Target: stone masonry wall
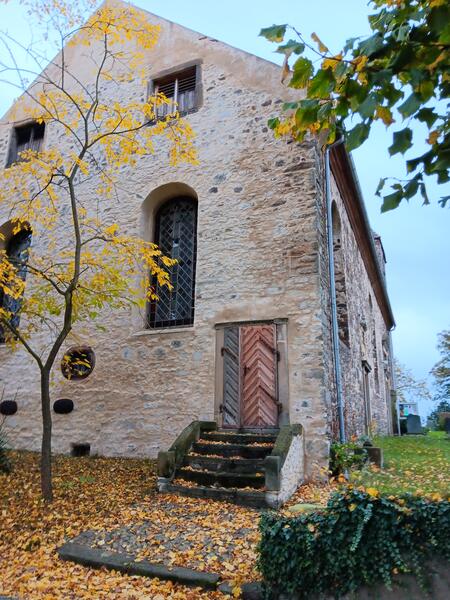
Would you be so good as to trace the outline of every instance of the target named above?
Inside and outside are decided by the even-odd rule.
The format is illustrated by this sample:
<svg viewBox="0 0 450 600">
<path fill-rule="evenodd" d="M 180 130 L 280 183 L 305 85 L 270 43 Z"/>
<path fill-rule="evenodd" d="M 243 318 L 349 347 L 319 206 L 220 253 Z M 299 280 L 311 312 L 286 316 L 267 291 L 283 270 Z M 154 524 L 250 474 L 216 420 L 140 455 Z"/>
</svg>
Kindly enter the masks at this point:
<svg viewBox="0 0 450 600">
<path fill-rule="evenodd" d="M 360 436 L 366 433 L 363 379 L 363 360 L 371 370 L 368 377 L 373 432 L 386 433 L 390 432 L 390 376 L 387 351 L 387 343 L 388 331 L 378 304 L 360 251 L 335 179 L 332 177 L 331 186 L 332 200 L 335 204 L 339 215 L 341 227 L 341 256 L 345 279 L 348 326 L 348 342 L 344 343 L 341 337 L 340 346 L 345 425 L 347 437 L 354 435 Z M 334 438 L 338 438 L 338 426 L 332 353 L 331 320 L 327 257 L 324 249 L 320 262 L 322 293 L 324 308 L 324 352 L 326 371 L 326 389 L 330 390 L 329 402 L 331 406 L 329 425 Z M 326 221 L 324 204 L 321 236 L 324 244 L 326 239 Z"/>
<path fill-rule="evenodd" d="M 75 331 L 62 350 L 75 343 L 91 344 L 96 354 L 96 368 L 85 381 L 66 381 L 59 372 L 59 357 L 52 384 L 52 399 L 72 398 L 76 408 L 70 415 L 53 415 L 53 451 L 69 453 L 73 444 L 90 443 L 92 454 L 155 457 L 159 449 L 166 449 L 185 426 L 194 419 L 214 419 L 215 323 L 287 318 L 290 422 L 303 424 L 306 437 L 306 467 L 310 476 L 326 463 L 328 450 L 326 400 L 322 339 L 323 334 L 319 280 L 317 171 L 314 146 L 305 142 L 302 146 L 275 140 L 265 124 L 280 108 L 280 70 L 277 66 L 161 19 L 149 17 L 162 25 L 161 41 L 149 55 L 149 75 L 192 60 L 202 59 L 203 105 L 188 118 L 196 133 L 201 165 L 169 167 L 164 147 L 152 157 L 141 158 L 136 168 L 123 167 L 119 201 L 111 200 L 104 209 L 109 222 L 116 221 L 123 231 L 135 235 L 152 229 L 146 220 L 155 208 L 153 198 L 165 199 L 151 193 L 162 188 L 167 198 L 183 185 L 198 195 L 198 244 L 195 319 L 193 327 L 161 330 L 145 330 L 143 315 L 136 312 L 105 312 L 99 320 L 104 330 L 90 326 Z M 5 386 L 5 399 L 17 395 L 18 413 L 7 420 L 7 433 L 14 447 L 38 450 L 41 436 L 38 371 L 24 351 L 0 347 L 0 385 Z M 73 47 L 66 57 L 81 80 L 87 78 L 83 48 Z M 0 165 L 5 163 L 11 126 L 7 114 L 0 125 Z M 44 144 L 64 146 L 67 140 L 56 128 L 49 126 Z M 128 98 L 145 98 L 146 90 L 137 79 L 127 87 Z M 95 206 L 94 186 L 84 189 L 85 204 Z M 116 91 L 114 84 L 104 83 L 113 101 Z M 61 237 L 69 235 L 67 225 L 61 226 Z M 2 214 L 0 224 L 9 218 Z"/>
</svg>

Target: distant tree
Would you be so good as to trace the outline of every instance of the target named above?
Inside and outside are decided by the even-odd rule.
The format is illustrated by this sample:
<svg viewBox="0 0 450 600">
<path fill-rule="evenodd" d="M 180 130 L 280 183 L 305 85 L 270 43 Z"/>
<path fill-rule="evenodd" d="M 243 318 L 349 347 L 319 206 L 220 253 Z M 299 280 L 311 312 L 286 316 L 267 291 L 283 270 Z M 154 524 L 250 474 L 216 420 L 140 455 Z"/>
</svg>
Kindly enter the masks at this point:
<svg viewBox="0 0 450 600">
<path fill-rule="evenodd" d="M 438 334 L 438 349 L 442 358 L 434 365 L 431 371 L 433 377 L 436 390 L 436 400 L 450 401 L 450 330 L 444 330 Z"/>
<path fill-rule="evenodd" d="M 160 286 L 171 286 L 168 268 L 175 263 L 152 243 L 121 231 L 108 210 L 108 203 L 122 194 L 118 186 L 122 170 L 153 154 L 161 142 L 170 164 L 196 163 L 191 127 L 170 109 L 165 118 L 157 118 L 169 100 L 163 95 L 140 99 L 130 97 L 126 83 L 140 78 L 144 87 L 147 80 L 148 51 L 157 44 L 160 27 L 149 22 L 145 13 L 127 4 L 104 3 L 97 9 L 95 0 L 23 0 L 35 28 L 39 23 L 45 27 L 45 37 L 35 35 L 38 42 L 27 46 L 4 31 L 0 33 L 0 60 L 1 86 L 11 85 L 22 94 L 9 116 L 11 128 L 22 122 L 28 129 L 15 129 L 17 153 L 0 172 L 0 213 L 9 220 L 12 237 L 19 240 L 14 252 L 0 249 L 0 325 L 2 341 L 25 349 L 36 362 L 39 369 L 42 413 L 41 487 L 44 500 L 52 500 L 51 453 L 52 420 L 51 413 L 51 375 L 59 352 L 68 336 L 79 323 L 92 323 L 106 308 L 129 309 L 132 305 L 144 308 L 148 299 L 157 299 L 153 282 L 157 281 Z M 80 79 L 70 58 L 70 46 L 77 44 L 81 49 L 76 62 L 85 61 L 85 70 Z M 41 144 L 44 129 L 59 135 L 62 142 L 53 146 Z M 52 41 L 56 47 L 56 57 L 49 60 L 45 52 Z M 77 367 L 87 367 L 82 356 Z"/>
<path fill-rule="evenodd" d="M 284 104 L 285 116 L 271 119 L 269 123 L 276 136 L 289 135 L 298 141 L 302 141 L 307 133 L 318 135 L 323 144 L 330 144 L 340 135 L 344 135 L 348 150 L 353 150 L 366 141 L 375 122 L 380 121 L 393 130 L 397 117 L 402 118 L 402 125 L 394 130 L 392 143 L 388 149 L 390 155 L 403 154 L 415 144 L 411 123 L 416 122 L 424 126 L 423 140 L 429 145 L 427 151 L 406 161 L 406 178 L 395 180 L 391 187 L 391 193 L 385 195 L 381 210 L 386 211 L 396 208 L 403 199 L 410 199 L 420 192 L 424 204 L 430 203 L 426 187 L 426 176 L 436 176 L 439 184 L 449 182 L 450 150 L 450 121 L 447 102 L 450 95 L 450 3 L 446 0 L 368 0 L 375 12 L 368 17 L 372 32 L 370 36 L 349 39 L 338 54 L 332 53 L 314 32 L 311 36 L 315 45 L 311 45 L 295 27 L 285 24 L 262 29 L 260 34 L 271 42 L 282 43 L 276 51 L 285 55 L 284 76 L 290 88 L 299 89 L 299 100 Z M 382 178 L 376 193 L 380 195 L 387 179 Z M 293 54 L 297 57 L 290 71 L 289 60 Z M 450 198 L 445 195 L 439 201 L 443 207 Z M 285 39 L 288 30 L 293 32 L 295 39 Z"/>
<path fill-rule="evenodd" d="M 441 428 L 441 424 L 439 418 L 440 413 L 446 412 L 450 412 L 450 402 L 446 400 L 441 400 L 437 406 L 429 415 L 427 419 L 428 426 L 433 429 L 437 430 L 437 429 Z"/>
<path fill-rule="evenodd" d="M 416 379 L 410 370 L 408 369 L 396 359 L 394 359 L 394 365 L 396 384 L 396 388 L 397 396 L 400 402 L 413 402 L 423 400 L 431 400 L 432 396 L 426 381 L 422 379 Z"/>
</svg>

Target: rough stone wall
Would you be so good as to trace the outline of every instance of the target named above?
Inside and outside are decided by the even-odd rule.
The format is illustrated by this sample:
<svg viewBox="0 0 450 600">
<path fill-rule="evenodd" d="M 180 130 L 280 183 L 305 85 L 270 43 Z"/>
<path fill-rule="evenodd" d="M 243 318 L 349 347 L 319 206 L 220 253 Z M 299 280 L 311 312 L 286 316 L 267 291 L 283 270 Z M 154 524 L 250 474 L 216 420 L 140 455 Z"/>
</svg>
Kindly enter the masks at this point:
<svg viewBox="0 0 450 600">
<path fill-rule="evenodd" d="M 304 475 L 304 452 L 303 435 L 296 435 L 292 440 L 290 447 L 281 471 L 281 486 L 278 495 L 278 501 L 280 504 L 286 502 L 295 491 L 300 483 L 302 482 Z"/>
<path fill-rule="evenodd" d="M 169 167 L 164 147 L 152 157 L 142 157 L 135 168 L 123 167 L 119 201 L 111 200 L 106 209 L 109 221 L 116 221 L 124 232 L 136 234 L 152 230 L 147 220 L 154 209 L 152 192 L 167 184 L 167 193 L 181 183 L 193 190 L 198 197 L 198 244 L 195 322 L 192 327 L 161 330 L 144 330 L 144 316 L 136 312 L 105 312 L 99 320 L 104 330 L 89 327 L 75 331 L 62 350 L 75 343 L 91 344 L 96 353 L 96 370 L 84 381 L 66 381 L 56 367 L 52 384 L 52 399 L 73 398 L 76 409 L 69 415 L 53 415 L 53 451 L 68 453 L 72 444 L 91 443 L 91 453 L 152 457 L 170 445 L 181 430 L 193 419 L 214 419 L 215 323 L 287 318 L 290 422 L 303 424 L 306 436 L 307 470 L 310 475 L 326 463 L 328 450 L 325 378 L 321 342 L 323 333 L 319 283 L 317 171 L 314 145 L 297 145 L 275 140 L 265 124 L 280 108 L 280 68 L 174 24 L 155 18 L 162 26 L 161 41 L 149 55 L 149 75 L 191 60 L 202 59 L 203 105 L 188 118 L 196 133 L 201 165 Z M 15 447 L 38 450 L 41 435 L 38 370 L 22 349 L 13 354 L 4 346 L 0 350 L 0 377 L 8 398 L 16 393 L 20 411 L 7 421 L 8 436 Z M 73 47 L 66 57 L 81 79 L 87 78 L 82 48 Z M 0 127 L 0 165 L 5 163 L 11 126 L 7 114 Z M 66 138 L 54 127 L 49 126 L 44 144 L 67 145 Z M 147 90 L 138 80 L 127 85 L 128 98 L 144 98 Z M 94 204 L 94 185 L 83 190 L 87 205 Z M 114 84 L 105 83 L 113 101 L 116 91 Z M 61 236 L 67 236 L 67 223 L 61 227 Z M 9 218 L 3 214 L 0 223 Z"/>
<path fill-rule="evenodd" d="M 346 286 L 346 296 L 348 327 L 348 344 L 340 339 L 340 345 L 345 423 L 347 436 L 356 435 L 360 436 L 366 433 L 363 380 L 364 375 L 363 360 L 371 370 L 368 376 L 371 413 L 373 430 L 384 433 L 390 432 L 390 389 L 387 344 L 388 331 L 374 293 L 367 271 L 336 182 L 332 176 L 331 187 L 331 195 L 340 219 L 341 250 Z M 332 405 L 330 426 L 334 437 L 338 435 L 334 377 L 331 349 L 331 319 L 326 257 L 323 253 L 321 257 L 321 282 L 323 287 L 324 317 L 324 352 L 325 362 L 328 366 L 326 377 L 327 386 L 331 391 Z M 326 240 L 324 229 L 326 221 L 324 216 L 322 235 Z"/>
</svg>

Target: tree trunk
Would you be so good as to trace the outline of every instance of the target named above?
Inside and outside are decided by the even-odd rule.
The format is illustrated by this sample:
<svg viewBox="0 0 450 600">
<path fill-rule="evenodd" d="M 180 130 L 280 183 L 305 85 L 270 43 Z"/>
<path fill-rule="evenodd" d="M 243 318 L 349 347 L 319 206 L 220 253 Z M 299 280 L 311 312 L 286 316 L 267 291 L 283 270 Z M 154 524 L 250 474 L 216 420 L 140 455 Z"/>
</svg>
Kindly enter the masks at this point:
<svg viewBox="0 0 450 600">
<path fill-rule="evenodd" d="M 41 489 L 43 498 L 47 502 L 53 501 L 52 477 L 51 452 L 52 419 L 50 405 L 50 371 L 45 368 L 41 370 L 41 403 L 43 430 L 42 436 L 41 457 Z"/>
</svg>

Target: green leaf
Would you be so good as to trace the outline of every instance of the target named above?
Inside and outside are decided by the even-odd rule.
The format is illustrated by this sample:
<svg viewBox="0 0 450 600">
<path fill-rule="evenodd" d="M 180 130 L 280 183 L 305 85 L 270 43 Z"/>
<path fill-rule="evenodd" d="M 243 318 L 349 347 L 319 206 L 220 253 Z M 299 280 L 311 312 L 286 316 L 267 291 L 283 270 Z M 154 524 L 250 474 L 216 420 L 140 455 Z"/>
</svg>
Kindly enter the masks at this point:
<svg viewBox="0 0 450 600">
<path fill-rule="evenodd" d="M 420 185 L 420 192 L 422 196 L 423 200 L 423 205 L 429 205 L 430 203 L 425 184 L 422 182 Z"/>
<path fill-rule="evenodd" d="M 412 93 L 403 104 L 398 107 L 399 112 L 401 113 L 404 118 L 411 116 L 413 114 L 419 109 L 422 104 L 422 100 L 420 96 L 416 93 Z"/>
<path fill-rule="evenodd" d="M 285 102 L 284 104 L 283 102 L 282 109 L 283 111 L 294 110 L 298 108 L 299 104 L 299 102 Z"/>
<path fill-rule="evenodd" d="M 420 95 L 422 102 L 424 103 L 431 98 L 432 98 L 435 93 L 435 87 L 433 82 L 429 80 L 426 80 L 421 83 L 418 91 Z"/>
<path fill-rule="evenodd" d="M 270 27 L 262 28 L 259 34 L 259 36 L 265 37 L 268 40 L 272 42 L 279 42 L 283 41 L 286 32 L 287 24 L 281 25 L 273 25 Z"/>
<path fill-rule="evenodd" d="M 381 194 L 382 189 L 383 189 L 386 182 L 387 178 L 381 178 L 378 184 L 375 194 L 376 196 L 380 196 Z"/>
<path fill-rule="evenodd" d="M 359 105 L 358 110 L 359 114 L 364 118 L 372 118 L 378 103 L 376 94 L 372 93 L 367 96 L 367 98 Z"/>
<path fill-rule="evenodd" d="M 399 152 L 403 154 L 412 146 L 412 140 L 413 132 L 409 127 L 404 129 L 393 133 L 393 143 L 388 149 L 389 153 L 391 156 Z"/>
<path fill-rule="evenodd" d="M 333 107 L 332 102 L 327 102 L 323 104 L 322 104 L 319 109 L 317 115 L 318 120 L 320 121 L 327 120 L 331 114 L 332 110 Z"/>
<path fill-rule="evenodd" d="M 295 54 L 302 54 L 305 49 L 305 45 L 301 43 L 291 39 L 286 44 L 282 45 L 277 48 L 276 52 L 289 56 L 294 53 Z"/>
<path fill-rule="evenodd" d="M 433 110 L 434 109 L 430 108 L 426 107 L 419 110 L 416 116 L 417 119 L 422 122 L 425 122 L 430 129 L 436 120 L 438 116 Z"/>
<path fill-rule="evenodd" d="M 397 191 L 388 195 L 383 198 L 383 202 L 381 208 L 381 213 L 387 212 L 394 209 L 398 207 L 403 197 L 402 191 Z"/>
<path fill-rule="evenodd" d="M 355 37 L 347 39 L 343 49 L 345 54 L 346 51 L 347 52 L 352 49 L 355 43 L 359 38 L 358 37 Z"/>
<path fill-rule="evenodd" d="M 299 57 L 293 66 L 293 75 L 289 84 L 289 87 L 296 88 L 304 88 L 311 77 L 314 71 L 313 64 L 309 59 L 303 57 Z"/>
<path fill-rule="evenodd" d="M 301 129 L 317 121 L 317 117 L 319 106 L 318 101 L 314 100 L 305 100 L 301 102 L 300 107 L 295 114 L 295 118 L 297 126 Z"/>
<path fill-rule="evenodd" d="M 419 186 L 419 182 L 417 178 L 421 175 L 419 175 L 407 183 L 404 187 L 404 197 L 408 199 L 414 196 L 417 192 Z"/>
<path fill-rule="evenodd" d="M 365 123 L 358 123 L 352 130 L 346 134 L 346 143 L 348 151 L 352 151 L 361 145 L 367 138 L 369 134 L 370 130 L 370 125 Z"/>
<path fill-rule="evenodd" d="M 370 57 L 376 53 L 383 48 L 383 38 L 377 33 L 372 36 L 361 42 L 358 47 L 359 53 Z"/>
<path fill-rule="evenodd" d="M 334 75 L 331 69 L 320 69 L 312 79 L 308 88 L 308 96 L 312 98 L 328 98 L 330 94 L 333 90 L 336 83 Z"/>
<path fill-rule="evenodd" d="M 278 117 L 274 117 L 276 118 L 270 118 L 267 123 L 269 128 L 272 129 L 274 129 L 279 125 L 280 121 Z"/>
</svg>

